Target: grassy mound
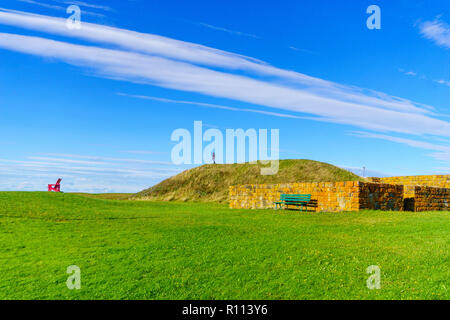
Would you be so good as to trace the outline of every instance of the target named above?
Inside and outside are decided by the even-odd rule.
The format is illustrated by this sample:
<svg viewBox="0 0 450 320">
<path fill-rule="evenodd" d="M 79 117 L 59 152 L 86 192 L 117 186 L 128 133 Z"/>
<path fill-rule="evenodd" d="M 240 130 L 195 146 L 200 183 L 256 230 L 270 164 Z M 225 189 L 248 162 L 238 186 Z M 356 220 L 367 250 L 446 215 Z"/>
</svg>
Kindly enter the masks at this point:
<svg viewBox="0 0 450 320">
<path fill-rule="evenodd" d="M 326 163 L 309 160 L 280 160 L 278 173 L 275 175 L 267 175 L 265 176 L 260 174 L 261 165 L 245 163 L 243 164 L 225 164 L 205 165 L 185 171 L 158 184 L 148 189 L 142 191 L 133 196 L 132 199 L 150 200 L 220 202 L 226 202 L 228 198 L 228 189 L 230 185 L 245 184 L 283 183 L 296 182 L 323 182 L 346 181 L 357 181 L 362 180 L 362 178 L 348 171 Z"/>
</svg>

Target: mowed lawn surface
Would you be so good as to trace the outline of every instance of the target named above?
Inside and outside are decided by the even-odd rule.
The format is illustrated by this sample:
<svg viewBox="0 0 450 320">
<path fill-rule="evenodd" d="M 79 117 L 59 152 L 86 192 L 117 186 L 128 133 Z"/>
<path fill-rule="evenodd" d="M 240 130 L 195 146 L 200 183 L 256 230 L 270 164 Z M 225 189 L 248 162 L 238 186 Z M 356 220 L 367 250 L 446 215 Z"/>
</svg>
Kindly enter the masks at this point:
<svg viewBox="0 0 450 320">
<path fill-rule="evenodd" d="M 357 213 L 305 213 L 264 210 L 230 210 L 224 205 L 213 204 L 152 202 L 97 199 L 71 194 L 0 192 L 0 299 L 449 299 L 450 278 L 450 212 L 411 213 L 366 211 Z M 374 264 L 381 268 L 381 290 L 370 290 L 365 286 L 368 275 L 365 268 Z M 81 268 L 81 290 L 68 290 L 66 268 L 74 264 Z"/>
</svg>

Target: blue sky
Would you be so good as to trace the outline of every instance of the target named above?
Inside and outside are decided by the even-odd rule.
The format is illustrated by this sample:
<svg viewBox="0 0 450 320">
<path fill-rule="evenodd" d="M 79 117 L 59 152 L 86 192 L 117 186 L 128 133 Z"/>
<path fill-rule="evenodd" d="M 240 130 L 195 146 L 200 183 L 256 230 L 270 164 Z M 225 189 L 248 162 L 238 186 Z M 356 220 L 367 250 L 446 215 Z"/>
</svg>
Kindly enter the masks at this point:
<svg viewBox="0 0 450 320">
<path fill-rule="evenodd" d="M 327 162 L 357 171 L 364 165 L 371 175 L 449 174 L 450 168 L 450 4 L 447 0 L 421 1 L 252 1 L 129 1 L 2 0 L 0 11 L 0 190 L 45 190 L 47 185 L 62 176 L 64 191 L 107 192 L 136 192 L 191 166 L 172 164 L 170 154 L 174 144 L 169 137 L 177 127 L 192 130 L 194 121 L 201 120 L 204 126 L 220 129 L 276 128 L 280 130 L 280 157 L 310 159 Z M 366 25 L 368 5 L 377 4 L 381 10 L 381 30 L 369 30 Z M 81 29 L 73 30 L 66 27 L 67 7 L 72 4 L 81 7 Z"/>
</svg>

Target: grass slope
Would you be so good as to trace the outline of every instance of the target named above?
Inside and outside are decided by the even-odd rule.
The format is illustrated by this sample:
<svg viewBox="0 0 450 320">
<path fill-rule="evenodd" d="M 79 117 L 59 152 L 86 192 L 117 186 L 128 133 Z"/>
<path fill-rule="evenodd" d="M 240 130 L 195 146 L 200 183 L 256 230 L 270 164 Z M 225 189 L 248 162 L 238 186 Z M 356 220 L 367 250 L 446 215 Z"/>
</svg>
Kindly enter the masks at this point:
<svg viewBox="0 0 450 320">
<path fill-rule="evenodd" d="M 71 194 L 10 192 L 0 192 L 0 299 L 449 299 L 448 267 L 450 262 L 449 244 L 450 240 L 450 212 L 411 213 L 366 211 L 357 213 L 327 214 L 312 214 L 266 210 L 231 210 L 222 204 L 100 200 Z M 369 290 L 366 286 L 368 265 L 378 265 L 381 269 L 381 290 Z M 68 290 L 66 268 L 74 264 L 81 268 L 81 290 Z"/>
<path fill-rule="evenodd" d="M 320 182 L 349 181 L 362 180 L 362 178 L 348 171 L 329 164 L 310 160 L 280 160 L 278 173 L 275 175 L 260 175 L 261 165 L 247 163 L 243 164 L 225 164 L 205 165 L 185 171 L 173 177 L 169 178 L 150 188 L 137 193 L 133 198 L 147 200 L 164 200 L 187 201 L 226 202 L 228 199 L 228 189 L 229 185 L 246 184 L 275 183 L 304 182 Z"/>
</svg>

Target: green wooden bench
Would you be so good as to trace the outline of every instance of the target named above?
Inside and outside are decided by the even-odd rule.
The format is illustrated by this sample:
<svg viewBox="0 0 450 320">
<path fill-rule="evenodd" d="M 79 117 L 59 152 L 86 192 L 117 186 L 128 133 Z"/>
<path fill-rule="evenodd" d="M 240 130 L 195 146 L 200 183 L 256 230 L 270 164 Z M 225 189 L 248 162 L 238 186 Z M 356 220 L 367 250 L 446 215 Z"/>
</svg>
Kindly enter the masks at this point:
<svg viewBox="0 0 450 320">
<path fill-rule="evenodd" d="M 281 194 L 280 199 L 280 201 L 278 201 L 274 202 L 275 210 L 282 208 L 287 209 L 289 205 L 290 206 L 294 206 L 299 207 L 300 212 L 304 210 L 307 211 L 308 202 L 309 204 L 311 201 L 311 195 L 309 194 Z"/>
</svg>

